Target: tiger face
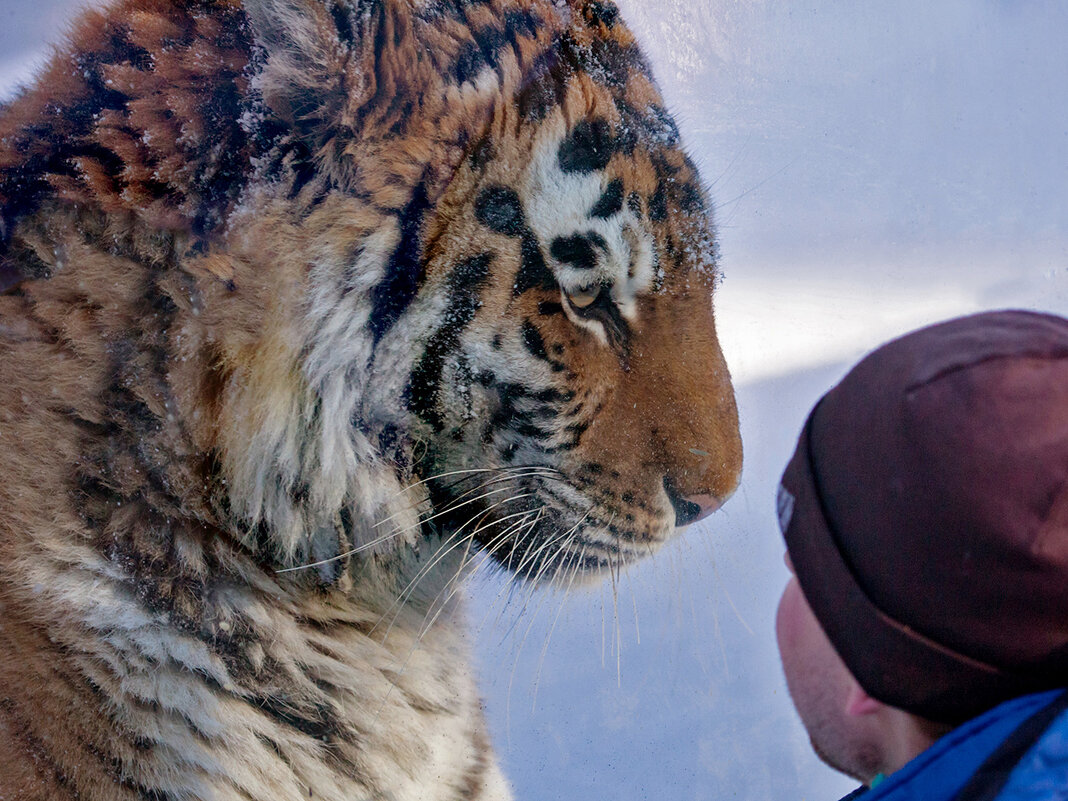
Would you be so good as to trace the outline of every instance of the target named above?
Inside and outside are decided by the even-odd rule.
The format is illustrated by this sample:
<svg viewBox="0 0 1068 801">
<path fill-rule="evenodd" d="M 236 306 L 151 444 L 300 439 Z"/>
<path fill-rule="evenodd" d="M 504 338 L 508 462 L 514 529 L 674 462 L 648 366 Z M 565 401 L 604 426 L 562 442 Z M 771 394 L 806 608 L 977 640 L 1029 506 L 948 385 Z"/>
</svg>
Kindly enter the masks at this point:
<svg viewBox="0 0 1068 801">
<path fill-rule="evenodd" d="M 735 488 L 739 455 L 736 414 L 727 370 L 715 336 L 711 299 L 715 279 L 710 231 L 695 172 L 679 151 L 662 145 L 650 153 L 627 152 L 625 128 L 614 105 L 576 102 L 578 117 L 559 110 L 531 136 L 498 140 L 496 158 L 485 165 L 466 167 L 455 188 L 464 203 L 450 219 L 459 251 L 445 250 L 429 261 L 431 275 L 440 270 L 448 300 L 405 389 L 405 403 L 427 443 L 435 510 L 456 510 L 447 521 L 494 553 L 507 567 L 530 576 L 572 576 L 629 561 L 666 541 L 675 529 L 716 508 Z"/>
</svg>

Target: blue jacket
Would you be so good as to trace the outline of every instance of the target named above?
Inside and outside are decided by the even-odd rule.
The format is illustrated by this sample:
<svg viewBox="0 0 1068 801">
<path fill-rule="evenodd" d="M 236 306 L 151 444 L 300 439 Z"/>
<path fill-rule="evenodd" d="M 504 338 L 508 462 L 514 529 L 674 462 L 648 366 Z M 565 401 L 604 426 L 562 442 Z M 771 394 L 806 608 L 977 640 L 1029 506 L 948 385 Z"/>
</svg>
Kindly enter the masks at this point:
<svg viewBox="0 0 1068 801">
<path fill-rule="evenodd" d="M 1068 801 L 1068 691 L 1057 690 L 1014 699 L 1004 703 L 950 732 L 902 768 L 871 789 L 861 788 L 842 800 L 862 799 L 866 801 Z"/>
</svg>

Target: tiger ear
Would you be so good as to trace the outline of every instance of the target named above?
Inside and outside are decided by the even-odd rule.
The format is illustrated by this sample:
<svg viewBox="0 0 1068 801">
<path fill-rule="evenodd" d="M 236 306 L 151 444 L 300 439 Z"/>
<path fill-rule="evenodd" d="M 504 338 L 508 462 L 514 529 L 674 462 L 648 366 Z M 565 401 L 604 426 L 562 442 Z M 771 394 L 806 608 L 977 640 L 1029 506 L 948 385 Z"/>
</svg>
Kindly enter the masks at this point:
<svg viewBox="0 0 1068 801">
<path fill-rule="evenodd" d="M 380 24 L 383 0 L 245 0 L 244 6 L 252 27 L 255 42 L 263 53 L 263 63 L 253 83 L 271 112 L 306 137 L 321 141 L 354 128 L 358 110 L 375 94 L 376 29 Z"/>
</svg>

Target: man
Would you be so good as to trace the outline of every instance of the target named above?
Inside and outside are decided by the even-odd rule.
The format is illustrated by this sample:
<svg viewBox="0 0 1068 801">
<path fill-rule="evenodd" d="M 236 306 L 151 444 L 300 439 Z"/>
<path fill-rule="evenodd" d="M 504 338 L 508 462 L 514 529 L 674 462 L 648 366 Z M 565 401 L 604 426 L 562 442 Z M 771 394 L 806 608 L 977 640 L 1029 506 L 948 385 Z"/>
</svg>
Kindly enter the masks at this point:
<svg viewBox="0 0 1068 801">
<path fill-rule="evenodd" d="M 777 637 L 789 690 L 817 754 L 831 766 L 866 783 L 848 798 L 863 796 L 864 801 L 1068 799 L 1068 585 L 1068 319 L 1026 312 L 995 312 L 945 322 L 895 340 L 866 357 L 812 409 L 782 480 L 777 506 L 792 574 L 778 608 Z"/>
</svg>

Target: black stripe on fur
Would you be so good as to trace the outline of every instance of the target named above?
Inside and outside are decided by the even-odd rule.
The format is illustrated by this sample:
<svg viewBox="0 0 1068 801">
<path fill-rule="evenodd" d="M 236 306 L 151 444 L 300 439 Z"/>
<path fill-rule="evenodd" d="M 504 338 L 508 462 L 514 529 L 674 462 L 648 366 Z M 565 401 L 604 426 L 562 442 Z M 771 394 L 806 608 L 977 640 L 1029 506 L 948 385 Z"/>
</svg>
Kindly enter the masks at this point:
<svg viewBox="0 0 1068 801">
<path fill-rule="evenodd" d="M 375 346 L 393 326 L 416 297 L 423 269 L 421 257 L 422 250 L 420 232 L 423 219 L 430 206 L 425 184 L 421 181 L 414 190 L 408 203 L 399 215 L 400 241 L 390 259 L 384 279 L 372 291 L 372 309 L 369 320 L 369 325 Z"/>
<path fill-rule="evenodd" d="M 444 426 L 444 418 L 439 406 L 442 375 L 446 359 L 458 348 L 462 334 L 473 318 L 480 304 L 480 290 L 488 278 L 493 254 L 483 253 L 470 258 L 457 265 L 447 279 L 449 300 L 441 318 L 442 324 L 430 338 L 422 356 L 412 374 L 405 395 L 407 407 L 439 432 Z"/>
</svg>

